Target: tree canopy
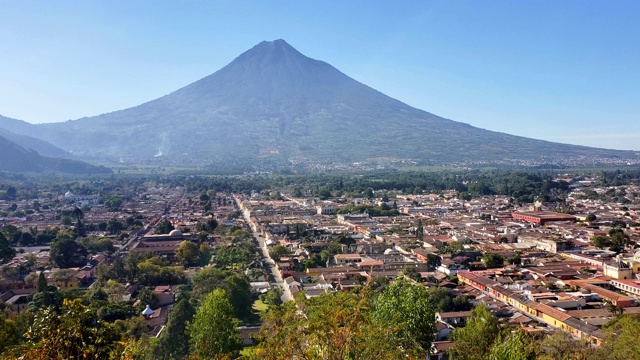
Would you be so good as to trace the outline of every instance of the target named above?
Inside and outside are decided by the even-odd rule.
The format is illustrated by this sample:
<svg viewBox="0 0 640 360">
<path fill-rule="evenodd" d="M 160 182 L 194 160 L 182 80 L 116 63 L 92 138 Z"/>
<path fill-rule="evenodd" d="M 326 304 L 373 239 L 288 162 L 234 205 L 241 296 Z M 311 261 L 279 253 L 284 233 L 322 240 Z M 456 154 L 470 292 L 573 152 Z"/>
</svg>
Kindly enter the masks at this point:
<svg viewBox="0 0 640 360">
<path fill-rule="evenodd" d="M 637 336 L 640 325 L 640 315 L 636 314 L 630 314 L 617 317 L 603 327 L 604 338 L 605 338 L 604 344 L 598 351 L 598 355 L 605 359 L 618 360 L 635 359 L 639 358 L 640 350 L 640 343 Z"/>
<path fill-rule="evenodd" d="M 72 239 L 60 239 L 52 243 L 50 250 L 50 258 L 55 265 L 61 268 L 77 267 L 86 264 L 87 257 L 87 252 L 86 248 L 74 240 Z"/>
<path fill-rule="evenodd" d="M 221 289 L 216 289 L 209 294 L 198 308 L 195 314 L 193 323 L 188 324 L 188 330 L 190 337 L 192 351 L 195 356 L 200 359 L 222 359 L 237 355 L 242 346 L 237 328 L 238 324 L 238 320 L 232 315 L 233 309 L 225 291 Z"/>
<path fill-rule="evenodd" d="M 200 258 L 200 250 L 198 246 L 194 243 L 185 239 L 178 247 L 176 251 L 176 258 L 185 266 L 195 265 L 199 262 Z"/>
<path fill-rule="evenodd" d="M 260 342 L 255 352 L 258 358 L 274 360 L 295 358 L 300 359 L 375 359 L 388 360 L 401 358 L 412 359 L 425 358 L 418 347 L 406 348 L 396 335 L 397 328 L 390 326 L 383 326 L 372 318 L 370 302 L 363 295 L 342 292 L 334 294 L 326 294 L 309 299 L 302 297 L 297 300 L 298 307 L 291 301 L 276 307 L 270 307 L 263 315 L 263 325 L 259 336 Z"/>
<path fill-rule="evenodd" d="M 187 328 L 187 324 L 191 322 L 196 311 L 188 298 L 183 298 L 176 304 L 170 313 L 165 329 L 160 335 L 159 340 L 159 344 L 154 352 L 154 356 L 158 359 L 162 360 L 185 359 L 189 354 L 189 349 L 190 337 Z"/>
<path fill-rule="evenodd" d="M 22 358 L 28 360 L 45 359 L 59 360 L 74 359 L 107 359 L 121 356 L 125 351 L 120 335 L 111 324 L 96 319 L 91 312 L 83 305 L 81 299 L 75 300 L 64 300 L 60 315 L 52 308 L 47 308 L 37 313 L 33 325 L 26 335 L 27 339 L 27 344 L 15 350 Z"/>
<path fill-rule="evenodd" d="M 381 326 L 387 326 L 393 328 L 398 329 L 396 334 L 404 348 L 411 348 L 416 347 L 415 342 L 422 349 L 425 354 L 430 351 L 431 344 L 435 330 L 434 325 L 434 311 L 429 302 L 426 288 L 420 285 L 416 285 L 403 280 L 396 280 L 379 294 L 374 301 L 372 316 L 375 321 Z"/>
<path fill-rule="evenodd" d="M 492 346 L 500 334 L 500 330 L 498 321 L 490 312 L 487 306 L 483 304 L 480 304 L 472 310 L 472 314 L 465 327 L 456 329 L 452 335 L 454 341 L 454 345 L 450 352 L 450 356 L 452 360 L 457 360 L 461 359 L 468 360 L 483 360 L 488 358 Z"/>
<path fill-rule="evenodd" d="M 8 240 L 4 235 L 5 234 L 0 233 L 0 264 L 2 264 L 10 261 L 15 255 L 15 251 L 11 246 Z"/>
</svg>

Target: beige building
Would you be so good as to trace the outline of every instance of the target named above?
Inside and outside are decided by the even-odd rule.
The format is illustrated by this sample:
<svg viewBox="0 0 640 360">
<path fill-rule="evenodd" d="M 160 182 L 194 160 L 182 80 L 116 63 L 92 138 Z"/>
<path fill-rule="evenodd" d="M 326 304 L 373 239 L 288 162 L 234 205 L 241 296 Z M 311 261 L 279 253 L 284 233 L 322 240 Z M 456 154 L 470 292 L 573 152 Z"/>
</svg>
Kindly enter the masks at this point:
<svg viewBox="0 0 640 360">
<path fill-rule="evenodd" d="M 622 260 L 622 258 L 618 257 L 612 262 L 603 264 L 603 275 L 611 277 L 617 279 L 624 279 L 624 280 L 633 278 L 633 270 L 629 263 Z"/>
</svg>

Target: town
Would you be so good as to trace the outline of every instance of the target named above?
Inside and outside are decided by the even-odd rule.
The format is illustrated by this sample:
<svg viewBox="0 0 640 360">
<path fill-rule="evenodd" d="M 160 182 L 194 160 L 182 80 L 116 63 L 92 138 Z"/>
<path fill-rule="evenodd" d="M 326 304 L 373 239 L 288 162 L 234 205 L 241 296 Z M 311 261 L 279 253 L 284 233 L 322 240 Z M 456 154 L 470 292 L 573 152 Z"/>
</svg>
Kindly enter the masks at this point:
<svg viewBox="0 0 640 360">
<path fill-rule="evenodd" d="M 0 302 L 3 313 L 0 352 L 22 351 L 23 337 L 41 310 L 50 306 L 60 310 L 77 298 L 103 322 L 113 323 L 118 332 L 138 341 L 150 341 L 156 358 L 185 358 L 195 335 L 185 339 L 187 312 L 198 325 L 196 304 L 206 303 L 221 288 L 229 299 L 231 323 L 238 336 L 232 356 L 246 356 L 259 347 L 265 333 L 271 330 L 265 312 L 288 304 L 304 310 L 306 301 L 362 292 L 376 284 L 404 283 L 421 289 L 431 302 L 433 325 L 426 350 L 428 359 L 447 359 L 456 347 L 457 333 L 473 320 L 475 309 L 486 309 L 499 325 L 540 337 L 561 336 L 569 343 L 579 343 L 594 352 L 612 338 L 607 325 L 625 315 L 640 314 L 640 188 L 636 180 L 604 185 L 600 175 L 582 176 L 559 174 L 546 183 L 545 196 L 527 201 L 505 194 L 477 194 L 473 183 L 466 184 L 466 191 L 447 189 L 441 191 L 384 189 L 367 189 L 357 194 L 292 184 L 263 189 L 252 189 L 251 181 L 234 177 L 233 182 L 246 182 L 242 190 L 235 191 L 201 181 L 154 180 L 80 181 L 36 187 L 15 185 L 9 180 L 0 190 L 0 262 Z"/>
</svg>

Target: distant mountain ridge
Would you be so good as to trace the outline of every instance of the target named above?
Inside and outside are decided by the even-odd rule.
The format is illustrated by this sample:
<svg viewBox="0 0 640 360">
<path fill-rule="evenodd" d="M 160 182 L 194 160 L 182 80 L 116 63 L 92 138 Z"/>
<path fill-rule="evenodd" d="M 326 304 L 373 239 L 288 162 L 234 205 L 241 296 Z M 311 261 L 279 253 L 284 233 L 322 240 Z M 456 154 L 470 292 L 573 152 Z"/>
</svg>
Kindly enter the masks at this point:
<svg viewBox="0 0 640 360">
<path fill-rule="evenodd" d="M 91 165 L 80 161 L 66 159 L 47 157 L 39 155 L 36 151 L 22 147 L 14 142 L 0 135 L 0 171 L 41 173 L 42 172 L 56 172 L 74 174 L 90 174 L 111 173 L 110 169 L 103 167 Z"/>
<path fill-rule="evenodd" d="M 418 164 L 477 163 L 564 164 L 622 163 L 638 161 L 636 152 L 600 149 L 542 141 L 479 129 L 464 123 L 452 121 L 412 107 L 354 80 L 327 63 L 306 57 L 283 40 L 261 42 L 215 73 L 162 97 L 131 108 L 92 117 L 58 123 L 32 125 L 11 119 L 0 118 L 0 126 L 16 133 L 36 136 L 86 159 L 141 162 L 158 160 L 199 165 L 229 163 L 268 164 L 343 163 L 370 161 L 408 161 Z"/>
<path fill-rule="evenodd" d="M 0 135 L 10 140 L 24 148 L 33 150 L 44 156 L 60 158 L 72 158 L 71 154 L 60 148 L 43 140 L 24 135 L 17 134 L 8 130 L 0 128 Z"/>
</svg>

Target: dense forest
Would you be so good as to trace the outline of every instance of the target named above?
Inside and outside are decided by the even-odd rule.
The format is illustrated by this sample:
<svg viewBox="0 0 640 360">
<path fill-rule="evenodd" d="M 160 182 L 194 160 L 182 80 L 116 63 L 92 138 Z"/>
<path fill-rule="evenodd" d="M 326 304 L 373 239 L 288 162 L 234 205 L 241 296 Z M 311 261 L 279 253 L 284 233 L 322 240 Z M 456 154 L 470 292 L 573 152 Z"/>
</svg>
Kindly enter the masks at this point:
<svg viewBox="0 0 640 360">
<path fill-rule="evenodd" d="M 560 177 L 570 177 L 577 181 L 594 176 L 599 186 L 615 186 L 637 182 L 640 177 L 640 169 L 630 170 L 592 171 L 576 171 L 559 173 L 552 170 L 528 171 L 483 171 L 479 170 L 422 172 L 414 171 L 388 171 L 356 173 L 337 173 L 321 174 L 317 173 L 280 175 L 276 174 L 213 176 L 203 175 L 126 175 L 95 176 L 83 178 L 68 178 L 51 176 L 29 177 L 0 172 L 0 199 L 35 199 L 41 195 L 59 196 L 69 190 L 76 194 L 99 194 L 126 197 L 136 193 L 138 189 L 149 186 L 163 186 L 168 187 L 185 186 L 188 191 L 205 192 L 209 190 L 225 193 L 244 193 L 288 190 L 292 196 L 311 196 L 322 198 L 347 194 L 352 196 L 371 197 L 376 191 L 397 191 L 406 194 L 439 193 L 446 190 L 456 190 L 463 196 L 506 195 L 520 202 L 529 203 L 535 200 L 552 201 L 568 191 L 568 184 L 563 181 L 553 181 Z"/>
</svg>

